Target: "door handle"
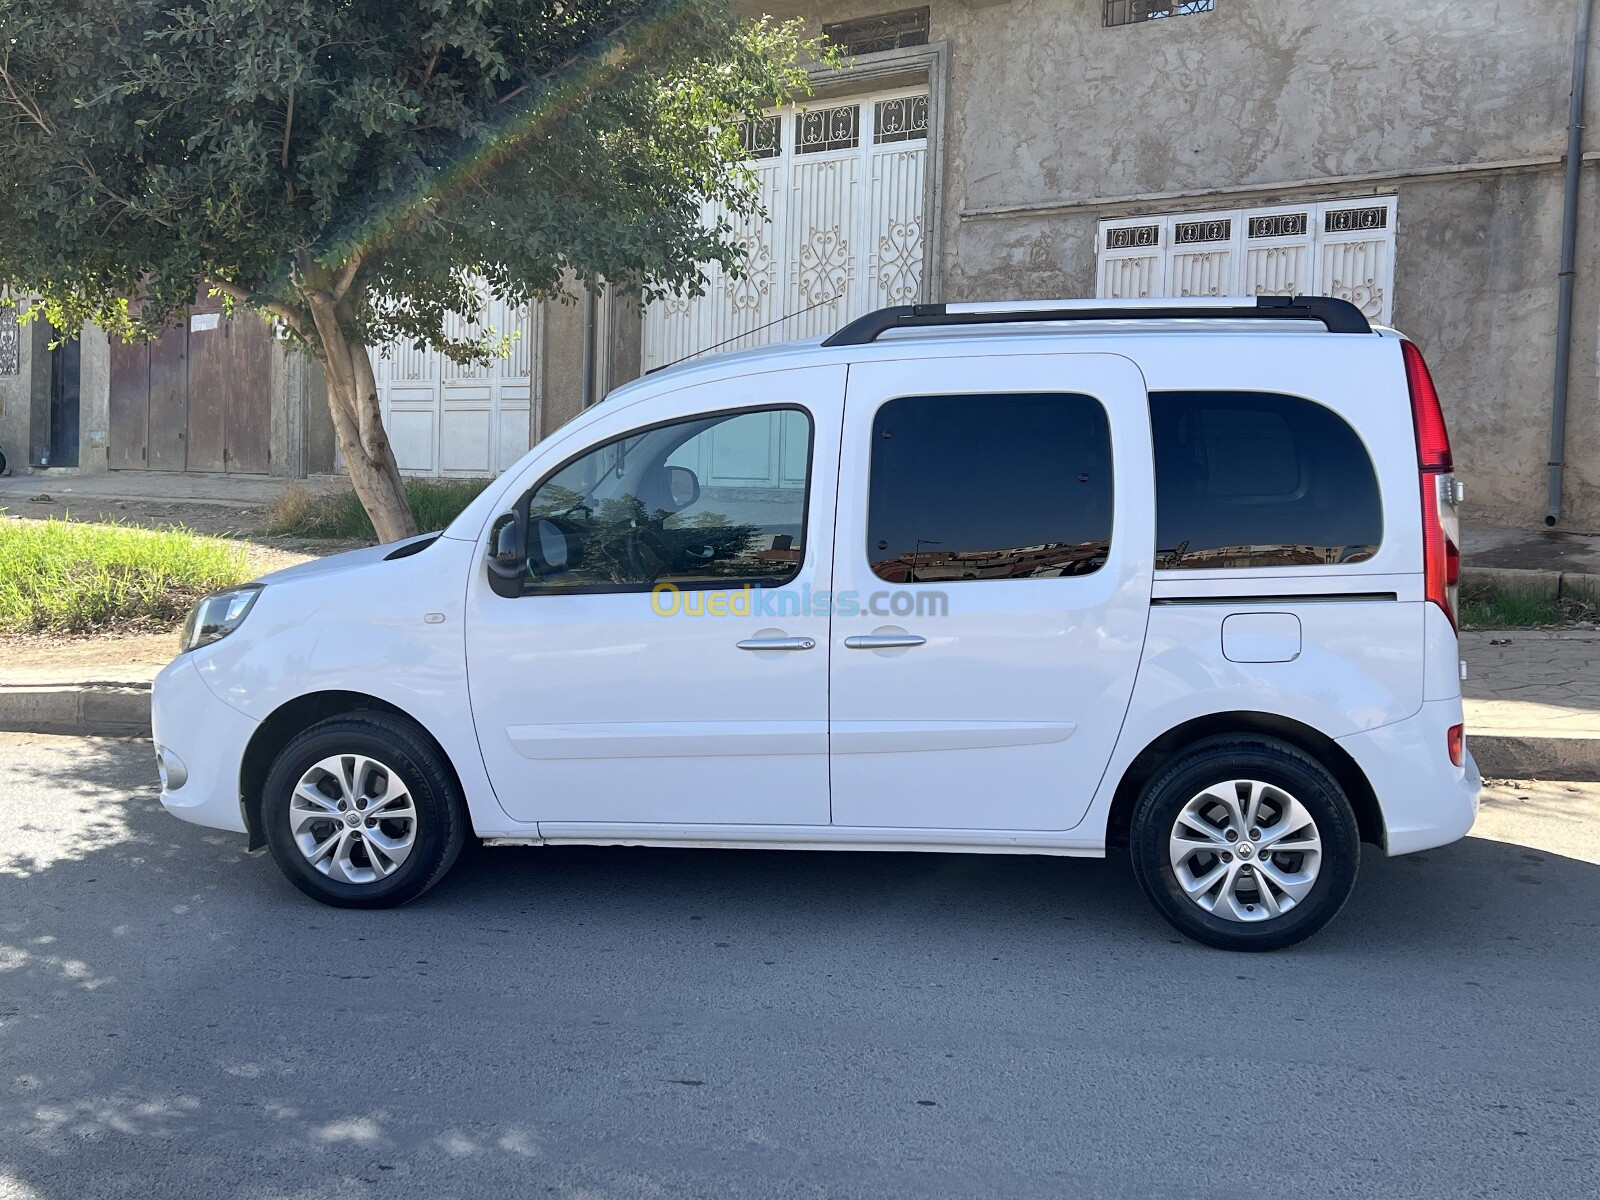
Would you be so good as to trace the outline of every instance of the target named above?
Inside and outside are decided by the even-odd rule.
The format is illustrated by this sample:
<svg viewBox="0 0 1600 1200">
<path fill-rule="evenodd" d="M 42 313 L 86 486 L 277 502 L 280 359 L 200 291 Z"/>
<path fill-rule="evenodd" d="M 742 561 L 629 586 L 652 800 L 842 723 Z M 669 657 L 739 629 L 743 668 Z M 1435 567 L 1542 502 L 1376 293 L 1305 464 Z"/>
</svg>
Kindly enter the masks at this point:
<svg viewBox="0 0 1600 1200">
<path fill-rule="evenodd" d="M 925 644 L 927 638 L 912 634 L 883 634 L 879 635 L 857 635 L 844 638 L 845 648 L 875 650 L 916 647 Z"/>
<path fill-rule="evenodd" d="M 778 636 L 774 637 L 756 637 L 743 640 L 737 643 L 737 648 L 749 651 L 805 651 L 814 649 L 816 645 L 815 639 L 808 637 L 795 637 Z"/>
</svg>

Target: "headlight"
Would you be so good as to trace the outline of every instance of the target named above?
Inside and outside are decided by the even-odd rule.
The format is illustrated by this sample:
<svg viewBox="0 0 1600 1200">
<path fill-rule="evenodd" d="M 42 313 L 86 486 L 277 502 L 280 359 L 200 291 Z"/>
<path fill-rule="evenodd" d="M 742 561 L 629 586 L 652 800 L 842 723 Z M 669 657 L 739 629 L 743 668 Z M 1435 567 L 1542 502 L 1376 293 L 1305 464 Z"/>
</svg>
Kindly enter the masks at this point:
<svg viewBox="0 0 1600 1200">
<path fill-rule="evenodd" d="M 180 653 L 213 643 L 233 632 L 245 619 L 262 590 L 263 584 L 249 584 L 209 595 L 203 598 L 194 606 L 186 620 L 180 636 Z"/>
</svg>

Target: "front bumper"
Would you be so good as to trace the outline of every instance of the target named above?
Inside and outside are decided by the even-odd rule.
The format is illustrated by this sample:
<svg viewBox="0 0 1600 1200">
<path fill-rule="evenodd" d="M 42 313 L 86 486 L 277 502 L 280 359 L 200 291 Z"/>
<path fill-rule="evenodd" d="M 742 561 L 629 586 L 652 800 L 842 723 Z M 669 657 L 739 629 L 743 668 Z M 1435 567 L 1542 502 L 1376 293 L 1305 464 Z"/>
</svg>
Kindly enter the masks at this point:
<svg viewBox="0 0 1600 1200">
<path fill-rule="evenodd" d="M 201 677 L 190 654 L 183 654 L 162 670 L 154 682 L 152 698 L 152 726 L 158 757 L 163 756 L 161 802 L 170 813 L 194 824 L 241 833 L 247 832 L 240 796 L 241 766 L 245 750 L 259 723 L 217 698 Z"/>
<path fill-rule="evenodd" d="M 1417 714 L 1407 720 L 1337 739 L 1337 744 L 1349 752 L 1366 775 L 1375 792 L 1384 819 L 1386 852 L 1393 857 L 1453 843 L 1466 835 L 1476 821 L 1482 780 L 1469 750 L 1460 768 L 1448 761 L 1447 730 L 1463 721 L 1461 699 L 1425 702 Z"/>
</svg>

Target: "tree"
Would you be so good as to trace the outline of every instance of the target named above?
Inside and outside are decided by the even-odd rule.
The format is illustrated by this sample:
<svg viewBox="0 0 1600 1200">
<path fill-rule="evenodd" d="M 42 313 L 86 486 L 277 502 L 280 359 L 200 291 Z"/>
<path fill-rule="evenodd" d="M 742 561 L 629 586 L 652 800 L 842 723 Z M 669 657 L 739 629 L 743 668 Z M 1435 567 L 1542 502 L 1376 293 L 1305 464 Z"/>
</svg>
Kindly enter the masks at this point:
<svg viewBox="0 0 1600 1200">
<path fill-rule="evenodd" d="M 721 0 L 81 0 L 0 0 L 0 280 L 13 296 L 36 295 L 51 324 L 71 334 L 89 320 L 125 338 L 153 336 L 202 291 L 267 315 L 325 365 L 334 429 L 354 486 L 383 541 L 416 532 L 376 398 L 371 349 L 398 338 L 432 346 L 460 363 L 504 353 L 504 333 L 452 337 L 450 314 L 477 310 L 485 292 L 514 304 L 559 294 L 567 276 L 647 300 L 668 292 L 700 293 L 705 263 L 738 269 L 740 250 L 728 220 L 704 224 L 701 203 L 713 200 L 735 215 L 756 211 L 755 192 L 739 148 L 739 125 L 807 84 L 802 58 L 818 48 L 801 40 L 798 24 L 744 23 Z"/>
</svg>

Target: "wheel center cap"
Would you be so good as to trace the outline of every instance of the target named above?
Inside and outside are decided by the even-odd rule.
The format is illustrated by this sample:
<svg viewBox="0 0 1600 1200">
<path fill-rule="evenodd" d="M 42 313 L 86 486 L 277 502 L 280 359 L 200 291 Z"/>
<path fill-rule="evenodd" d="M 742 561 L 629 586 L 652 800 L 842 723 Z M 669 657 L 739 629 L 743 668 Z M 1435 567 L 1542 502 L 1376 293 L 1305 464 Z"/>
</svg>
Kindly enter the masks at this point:
<svg viewBox="0 0 1600 1200">
<path fill-rule="evenodd" d="M 345 818 L 347 825 L 353 828 L 357 826 L 361 823 L 361 818 L 359 814 L 354 812 L 349 812 Z"/>
<path fill-rule="evenodd" d="M 1236 852 L 1239 858 L 1246 860 L 1252 859 L 1255 854 L 1255 848 L 1251 843 L 1245 842 L 1241 842 L 1236 845 Z"/>
</svg>

